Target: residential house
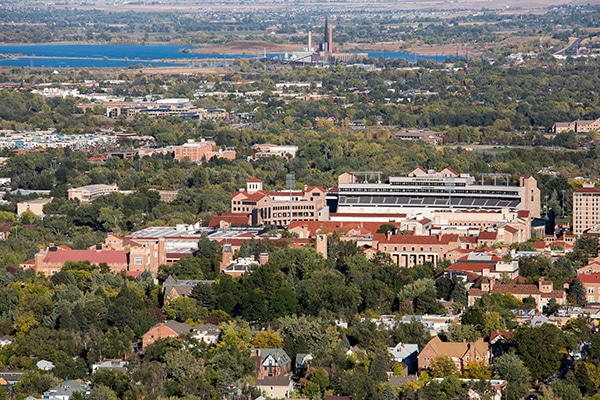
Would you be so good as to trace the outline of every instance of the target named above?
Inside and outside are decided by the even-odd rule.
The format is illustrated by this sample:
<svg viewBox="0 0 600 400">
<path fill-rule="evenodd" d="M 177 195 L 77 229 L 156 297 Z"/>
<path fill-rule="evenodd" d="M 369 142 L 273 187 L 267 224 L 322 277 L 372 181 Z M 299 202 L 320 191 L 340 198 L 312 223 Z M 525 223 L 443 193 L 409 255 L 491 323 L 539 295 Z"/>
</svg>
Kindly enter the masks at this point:
<svg viewBox="0 0 600 400">
<path fill-rule="evenodd" d="M 530 297 L 534 299 L 538 310 L 542 310 L 548 304 L 551 299 L 555 300 L 557 304 L 561 305 L 566 304 L 566 294 L 564 290 L 554 290 L 552 281 L 546 280 L 541 276 L 537 285 L 529 284 L 519 284 L 514 281 L 509 284 L 497 284 L 495 278 L 487 279 L 483 279 L 480 290 L 475 288 L 469 290 L 468 295 L 468 305 L 473 306 L 477 299 L 481 298 L 483 294 L 490 293 L 510 294 L 522 301 Z"/>
<path fill-rule="evenodd" d="M 291 360 L 285 350 L 278 348 L 256 348 L 251 350 L 251 358 L 256 364 L 256 374 L 258 379 L 262 379 L 265 377 L 273 377 L 288 374 L 291 370 Z"/>
<path fill-rule="evenodd" d="M 296 356 L 295 371 L 296 375 L 298 375 L 302 376 L 308 369 L 313 358 L 311 354 L 299 353 Z"/>
<path fill-rule="evenodd" d="M 10 335 L 2 335 L 4 336 L 0 337 L 0 348 L 12 344 L 13 340 L 14 340 L 14 336 Z"/>
<path fill-rule="evenodd" d="M 52 361 L 43 360 L 39 360 L 36 364 L 36 367 L 41 370 L 46 371 L 50 371 L 54 369 L 55 367 L 54 363 L 50 362 Z"/>
<path fill-rule="evenodd" d="M 290 377 L 290 375 L 286 374 L 284 375 L 270 376 L 266 376 L 256 381 L 256 387 L 270 399 L 284 399 L 289 398 L 293 388 L 294 381 Z"/>
<path fill-rule="evenodd" d="M 6 240 L 10 234 L 12 228 L 14 224 L 13 222 L 1 222 L 0 225 L 0 240 Z"/>
<path fill-rule="evenodd" d="M 191 292 L 196 285 L 200 283 L 207 284 L 213 284 L 215 280 L 178 280 L 170 274 L 163 284 L 163 297 L 166 301 L 170 301 L 180 297 L 187 297 Z"/>
<path fill-rule="evenodd" d="M 201 324 L 193 328 L 193 335 L 199 342 L 204 343 L 211 345 L 216 344 L 220 338 L 222 331 L 222 329 L 215 325 L 211 324 Z"/>
<path fill-rule="evenodd" d="M 399 322 L 407 324 L 413 321 L 421 323 L 429 333 L 431 336 L 436 335 L 443 331 L 447 331 L 448 327 L 453 323 L 460 323 L 460 315 L 407 315 L 403 316 Z"/>
<path fill-rule="evenodd" d="M 511 332 L 507 331 L 494 331 L 490 333 L 489 341 L 489 345 L 491 352 L 492 359 L 500 356 L 505 353 L 509 350 L 508 339 L 510 338 Z"/>
<path fill-rule="evenodd" d="M 119 370 L 126 373 L 127 366 L 130 362 L 125 360 L 119 359 L 108 359 L 102 361 L 98 363 L 92 364 L 92 373 L 95 373 L 99 369 L 114 369 Z"/>
<path fill-rule="evenodd" d="M 79 392 L 84 393 L 86 397 L 90 395 L 90 385 L 84 382 L 77 380 L 68 380 L 68 377 L 64 382 L 50 389 L 44 393 L 43 398 L 53 400 L 51 399 L 64 400 L 70 400 L 74 393 Z"/>
<path fill-rule="evenodd" d="M 437 357 L 443 356 L 451 358 L 456 365 L 458 370 L 462 373 L 466 370 L 469 362 L 474 361 L 482 361 L 489 364 L 490 360 L 490 352 L 487 344 L 481 338 L 472 343 L 462 342 L 442 342 L 438 336 L 430 340 L 418 356 L 418 367 L 420 370 L 429 368 L 433 360 Z"/>
<path fill-rule="evenodd" d="M 0 373 L 0 386 L 4 387 L 10 392 L 10 388 L 16 384 L 21 378 L 25 374 L 29 372 L 25 370 L 2 370 Z"/>
<path fill-rule="evenodd" d="M 221 330 L 218 326 L 207 324 L 193 327 L 185 323 L 184 323 L 171 320 L 159 323 L 154 326 L 142 336 L 142 349 L 145 349 L 149 345 L 159 339 L 170 338 L 177 338 L 181 335 L 188 334 L 200 341 L 209 344 L 213 344 L 217 342 L 221 334 Z"/>
<path fill-rule="evenodd" d="M 394 347 L 388 348 L 388 351 L 395 362 L 401 363 L 406 366 L 405 371 L 408 374 L 416 373 L 418 366 L 418 358 L 419 350 L 417 344 L 408 344 L 400 342 Z"/>
<path fill-rule="evenodd" d="M 505 391 L 508 381 L 495 379 L 496 380 L 485 380 L 492 392 L 493 393 L 480 393 L 478 388 L 481 380 L 471 379 L 458 379 L 468 385 L 469 385 L 468 400 L 480 400 L 484 399 L 493 400 L 501 400 L 505 398 Z M 434 382 L 441 383 L 443 380 L 443 378 L 435 378 L 431 380 Z"/>
</svg>

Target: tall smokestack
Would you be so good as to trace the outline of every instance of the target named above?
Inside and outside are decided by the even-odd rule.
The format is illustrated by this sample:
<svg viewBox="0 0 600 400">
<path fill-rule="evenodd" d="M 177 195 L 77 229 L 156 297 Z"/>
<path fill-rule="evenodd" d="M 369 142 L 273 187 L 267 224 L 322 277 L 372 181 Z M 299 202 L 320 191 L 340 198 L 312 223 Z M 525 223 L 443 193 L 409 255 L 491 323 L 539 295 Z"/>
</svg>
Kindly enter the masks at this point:
<svg viewBox="0 0 600 400">
<path fill-rule="evenodd" d="M 310 30 L 308 33 L 308 44 L 307 51 L 309 51 L 310 52 L 312 48 L 312 34 Z"/>
<path fill-rule="evenodd" d="M 322 50 L 326 52 L 330 51 L 329 47 L 328 49 L 329 41 L 329 32 L 328 17 L 326 17 L 325 23 L 324 32 L 323 49 Z"/>
<path fill-rule="evenodd" d="M 328 50 L 329 52 L 333 52 L 333 35 L 332 30 L 334 28 L 330 25 L 328 27 Z"/>
</svg>

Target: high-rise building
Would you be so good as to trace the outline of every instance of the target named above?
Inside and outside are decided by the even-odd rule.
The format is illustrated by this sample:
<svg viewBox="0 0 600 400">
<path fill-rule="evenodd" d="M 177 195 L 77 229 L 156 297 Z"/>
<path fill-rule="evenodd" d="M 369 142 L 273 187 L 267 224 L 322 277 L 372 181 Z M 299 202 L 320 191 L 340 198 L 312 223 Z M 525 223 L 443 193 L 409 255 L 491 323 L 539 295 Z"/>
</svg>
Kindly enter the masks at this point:
<svg viewBox="0 0 600 400">
<path fill-rule="evenodd" d="M 577 236 L 582 235 L 587 230 L 591 228 L 596 228 L 600 223 L 600 188 L 596 188 L 593 184 L 584 184 L 582 188 L 573 192 L 573 233 Z"/>
</svg>

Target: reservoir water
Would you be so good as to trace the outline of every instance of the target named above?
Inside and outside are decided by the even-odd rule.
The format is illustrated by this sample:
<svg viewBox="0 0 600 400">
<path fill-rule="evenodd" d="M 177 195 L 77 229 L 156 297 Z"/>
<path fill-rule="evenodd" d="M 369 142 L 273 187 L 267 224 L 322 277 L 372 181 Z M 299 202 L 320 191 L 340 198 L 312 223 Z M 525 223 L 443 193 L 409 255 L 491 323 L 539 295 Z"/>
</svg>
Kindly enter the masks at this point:
<svg viewBox="0 0 600 400">
<path fill-rule="evenodd" d="M 165 45 L 125 45 L 69 44 L 17 44 L 15 45 L 0 45 L 0 66 L 63 68 L 73 67 L 82 68 L 148 66 L 177 66 L 209 64 L 213 65 L 226 64 L 237 58 L 256 58 L 256 55 L 201 53 L 191 53 L 192 47 Z M 443 56 L 423 56 L 402 52 L 369 52 L 369 57 L 383 57 L 392 59 L 403 58 L 415 63 L 418 59 L 433 59 L 441 62 L 449 57 Z M 283 53 L 266 54 L 269 59 L 286 57 Z"/>
</svg>

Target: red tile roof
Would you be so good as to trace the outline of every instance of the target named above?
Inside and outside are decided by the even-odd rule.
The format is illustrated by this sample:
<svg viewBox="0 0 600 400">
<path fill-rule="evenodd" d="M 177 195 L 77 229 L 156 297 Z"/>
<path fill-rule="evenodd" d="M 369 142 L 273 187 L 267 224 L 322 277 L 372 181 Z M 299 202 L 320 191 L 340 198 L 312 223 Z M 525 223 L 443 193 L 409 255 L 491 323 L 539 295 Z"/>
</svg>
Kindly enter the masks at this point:
<svg viewBox="0 0 600 400">
<path fill-rule="evenodd" d="M 262 183 L 262 180 L 261 180 L 257 178 L 252 178 L 250 179 L 246 182 L 253 183 Z"/>
<path fill-rule="evenodd" d="M 529 218 L 530 214 L 530 211 L 528 210 L 520 210 L 517 212 L 517 216 L 520 218 Z"/>
<path fill-rule="evenodd" d="M 289 230 L 307 228 L 309 236 L 313 237 L 320 232 L 347 232 L 351 230 L 356 231 L 361 234 L 373 234 L 384 224 L 391 224 L 400 229 L 400 223 L 380 222 L 368 222 L 346 221 L 293 221 L 288 228 Z"/>
<path fill-rule="evenodd" d="M 457 171 L 452 168 L 453 167 L 447 166 L 449 167 L 443 168 L 449 170 L 451 172 L 456 175 L 460 175 Z"/>
<path fill-rule="evenodd" d="M 600 284 L 600 273 L 592 273 L 588 274 L 578 274 L 578 276 L 579 280 L 583 283 L 598 284 Z"/>
<path fill-rule="evenodd" d="M 453 265 L 447 268 L 446 270 L 455 271 L 482 271 L 486 269 L 491 271 L 495 270 L 495 263 L 470 263 L 472 262 L 464 263 L 458 262 Z"/>
<path fill-rule="evenodd" d="M 501 337 L 505 339 L 509 339 L 511 335 L 511 332 L 507 331 L 501 331 L 503 332 L 498 331 L 494 331 L 490 333 L 489 343 L 494 343 L 498 340 L 497 339 Z"/>
<path fill-rule="evenodd" d="M 496 240 L 497 238 L 497 231 L 489 232 L 484 231 L 479 233 L 478 240 Z"/>
<path fill-rule="evenodd" d="M 488 260 L 475 260 L 470 262 L 478 262 L 483 263 L 487 262 L 488 263 L 495 264 L 496 262 L 500 262 L 504 260 L 503 258 L 492 254 L 484 254 L 486 253 L 482 254 L 491 258 Z M 476 249 L 472 250 L 468 250 L 469 254 L 463 256 L 458 259 L 458 262 L 469 262 L 471 253 L 482 253 L 480 249 Z"/>
<path fill-rule="evenodd" d="M 398 244 L 405 244 L 428 245 L 434 245 L 447 244 L 451 242 L 458 242 L 460 236 L 453 234 L 444 235 L 440 238 L 433 236 L 409 235 L 391 235 L 389 241 L 385 234 L 375 234 L 373 240 L 381 243 Z"/>
<path fill-rule="evenodd" d="M 213 216 L 210 220 L 208 226 L 212 228 L 220 226 L 221 221 L 227 222 L 233 226 L 243 226 L 249 224 L 249 214 L 241 213 L 225 213 L 220 216 Z"/>
<path fill-rule="evenodd" d="M 92 264 L 98 264 L 103 262 L 109 264 L 127 264 L 127 251 L 109 250 L 60 250 L 58 251 L 48 251 L 44 258 L 44 263 L 58 263 L 63 264 L 67 261 L 77 262 L 82 261 L 88 261 Z"/>
<path fill-rule="evenodd" d="M 9 233 L 13 225 L 13 222 L 4 222 L 0 223 L 0 232 Z"/>
<path fill-rule="evenodd" d="M 600 193 L 600 188 L 592 187 L 583 187 L 573 192 L 576 193 Z"/>
</svg>

